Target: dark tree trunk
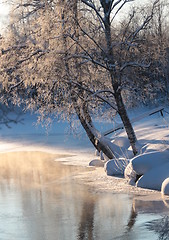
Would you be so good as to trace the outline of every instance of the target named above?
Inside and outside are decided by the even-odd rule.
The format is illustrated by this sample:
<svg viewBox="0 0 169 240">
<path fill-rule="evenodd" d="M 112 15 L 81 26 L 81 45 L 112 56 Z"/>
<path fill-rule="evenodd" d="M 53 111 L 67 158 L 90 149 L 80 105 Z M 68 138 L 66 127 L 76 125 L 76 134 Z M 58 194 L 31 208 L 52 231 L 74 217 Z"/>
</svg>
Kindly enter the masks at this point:
<svg viewBox="0 0 169 240">
<path fill-rule="evenodd" d="M 87 108 L 86 104 L 83 103 L 83 104 L 79 106 L 76 100 L 74 99 L 73 98 L 74 108 L 79 119 L 89 139 L 95 148 L 100 152 L 102 151 L 109 159 L 112 159 L 114 157 L 113 153 L 111 149 L 106 142 L 102 141 L 97 135 L 96 137 L 96 131 L 92 131 L 95 129 L 93 125 L 92 120 Z"/>
<path fill-rule="evenodd" d="M 118 91 L 113 95 L 115 96 L 115 100 L 117 105 L 118 112 L 120 116 L 123 123 L 125 129 L 131 146 L 133 151 L 133 154 L 136 155 L 137 153 L 136 143 L 137 139 L 132 125 L 129 118 L 124 104 L 123 101 L 121 94 L 121 93 L 122 92 Z"/>
<path fill-rule="evenodd" d="M 79 105 L 78 102 L 76 98 L 74 97 L 72 97 L 73 105 L 74 103 L 74 108 L 79 119 L 89 139 L 95 148 L 100 152 L 102 151 L 109 159 L 112 159 L 113 157 L 113 153 L 109 146 L 97 136 L 98 131 L 94 128 L 90 114 L 88 110 L 88 106 L 87 103 L 82 100 L 79 99 L 80 103 Z M 77 0 L 74 0 L 73 4 L 74 22 L 74 28 L 76 39 L 79 40 L 79 32 L 78 17 L 78 13 Z M 81 67 L 78 59 L 75 59 L 76 70 L 76 79 L 77 77 L 79 83 L 81 83 Z M 77 44 L 75 51 L 75 52 L 78 56 L 79 51 L 79 47 Z M 79 96 L 83 97 L 83 91 L 79 91 Z M 99 135 L 101 136 L 101 134 L 98 134 Z"/>
<path fill-rule="evenodd" d="M 133 154 L 136 155 L 137 153 L 136 145 L 135 145 L 137 140 L 135 134 L 134 130 L 127 114 L 127 113 L 121 94 L 121 89 L 120 91 L 121 85 L 121 83 L 120 78 L 121 78 L 120 74 L 121 74 L 117 68 L 116 67 L 114 56 L 114 54 L 112 44 L 111 29 L 110 12 L 110 5 L 107 3 L 103 3 L 105 4 L 102 4 L 104 11 L 104 19 L 105 33 L 105 37 L 107 45 L 107 54 L 108 64 L 106 61 L 106 65 L 107 63 L 109 67 L 109 71 L 113 89 L 114 91 L 114 95 L 117 107 L 118 112 L 124 125 L 124 127 L 125 129 L 133 151 Z M 108 6 L 108 10 L 107 8 Z"/>
</svg>

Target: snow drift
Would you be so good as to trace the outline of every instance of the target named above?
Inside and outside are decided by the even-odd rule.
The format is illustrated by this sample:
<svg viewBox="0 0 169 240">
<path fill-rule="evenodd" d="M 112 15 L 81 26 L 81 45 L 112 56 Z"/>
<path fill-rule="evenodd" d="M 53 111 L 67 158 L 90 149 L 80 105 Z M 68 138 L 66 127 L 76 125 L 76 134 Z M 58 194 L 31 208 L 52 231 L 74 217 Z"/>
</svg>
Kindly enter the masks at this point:
<svg viewBox="0 0 169 240">
<path fill-rule="evenodd" d="M 142 175 L 149 171 L 153 168 L 157 168 L 156 167 L 166 163 L 169 162 L 169 150 L 164 150 L 166 151 L 159 151 L 147 153 L 140 155 L 137 156 L 132 159 L 131 162 L 132 169 L 136 172 L 137 175 Z"/>
<path fill-rule="evenodd" d="M 136 184 L 137 187 L 145 188 L 150 189 L 161 191 L 161 188 L 162 184 L 166 178 L 169 178 L 169 162 L 165 164 L 162 164 L 162 166 L 158 166 L 158 167 L 152 169 L 146 173 L 140 178 Z"/>
<path fill-rule="evenodd" d="M 117 160 L 113 159 L 106 162 L 104 166 L 105 171 L 107 174 L 109 176 L 124 175 L 124 171 L 126 166 L 127 166 L 129 162 L 130 161 L 125 159 L 125 158 L 121 158 Z"/>
<path fill-rule="evenodd" d="M 163 182 L 161 188 L 161 193 L 164 195 L 169 195 L 169 178 L 166 178 Z"/>
</svg>

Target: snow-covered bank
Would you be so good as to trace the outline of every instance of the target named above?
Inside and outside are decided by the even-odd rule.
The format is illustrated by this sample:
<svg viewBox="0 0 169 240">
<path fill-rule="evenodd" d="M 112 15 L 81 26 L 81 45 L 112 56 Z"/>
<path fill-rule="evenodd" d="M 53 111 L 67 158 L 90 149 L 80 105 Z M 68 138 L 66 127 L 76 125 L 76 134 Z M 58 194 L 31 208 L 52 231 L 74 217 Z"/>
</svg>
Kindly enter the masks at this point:
<svg viewBox="0 0 169 240">
<path fill-rule="evenodd" d="M 0 152 L 17 151 L 38 151 L 59 154 L 64 154 L 64 157 L 57 159 L 57 161 L 61 161 L 68 164 L 88 166 L 90 161 L 94 159 L 98 160 L 100 158 L 93 155 L 95 150 L 82 130 L 81 138 L 78 138 L 72 135 L 67 134 L 64 130 L 68 127 L 68 123 L 60 123 L 54 122 L 47 134 L 45 129 L 40 126 L 36 126 L 36 117 L 28 114 L 25 114 L 23 124 L 12 125 L 10 129 L 4 126 L 1 127 L 0 140 Z M 163 118 L 159 112 L 153 115 L 142 118 L 133 124 L 137 136 L 139 149 L 140 159 L 134 168 L 134 172 L 139 167 L 140 171 L 136 175 L 141 175 L 145 173 L 141 171 L 146 169 L 146 175 L 149 171 L 154 168 L 156 162 L 160 167 L 162 163 L 165 163 L 169 161 L 168 149 L 164 158 L 161 158 L 161 151 L 167 149 L 169 144 L 169 114 L 165 113 Z M 103 191 L 131 192 L 147 194 L 155 191 L 143 190 L 138 187 L 129 185 L 127 179 L 117 177 L 107 176 L 105 172 L 104 168 L 97 168 L 91 173 L 85 173 L 77 175 L 75 178 L 83 181 L 94 186 Z M 116 153 L 122 160 L 127 159 L 123 165 L 125 168 L 128 162 L 127 162 L 131 157 L 131 150 L 124 130 L 120 130 L 110 136 L 113 145 L 116 149 Z M 102 123 L 97 125 L 102 132 L 109 129 L 111 125 L 116 125 L 120 124 L 118 117 L 115 123 Z M 141 110 L 137 109 L 130 112 L 130 118 L 140 115 L 148 109 L 143 109 Z M 155 152 L 159 152 L 158 160 L 152 156 L 155 156 Z M 151 178 L 147 177 L 147 180 L 151 186 Z M 149 156 L 147 160 L 142 154 L 146 154 Z M 137 186 L 146 187 L 145 185 L 137 184 Z M 157 189 L 150 186 L 149 189 Z M 123 172 L 124 172 L 124 168 L 119 170 Z M 116 164 L 116 168 L 121 165 Z M 133 169 L 134 164 L 132 166 Z"/>
<path fill-rule="evenodd" d="M 129 146 L 126 134 L 124 130 L 120 130 L 118 133 L 112 134 L 111 139 L 112 144 L 112 148 L 115 153 L 115 159 L 110 161 L 105 164 L 105 168 L 108 175 L 115 176 L 119 174 L 123 174 L 125 168 L 125 173 L 126 179 L 128 184 L 135 185 L 134 191 L 140 191 L 140 188 L 144 189 L 148 189 L 161 191 L 161 188 L 163 184 L 163 187 L 162 193 L 167 194 L 168 185 L 168 181 L 166 185 L 165 179 L 169 177 L 169 138 L 169 111 L 166 107 L 162 112 L 155 108 L 154 110 L 155 114 L 152 115 L 153 111 L 145 108 L 141 111 L 137 109 L 130 113 L 130 119 L 135 119 L 138 121 L 133 121 L 133 125 L 135 130 L 138 142 L 137 144 L 138 150 L 138 154 L 136 157 L 132 157 L 131 147 Z M 117 123 L 116 125 L 118 126 L 121 124 Z M 125 186 L 126 190 L 129 188 Z M 127 166 L 127 161 L 129 163 Z M 130 191 L 133 191 L 131 188 Z M 140 178 L 138 177 L 143 176 Z"/>
<path fill-rule="evenodd" d="M 161 187 L 164 180 L 169 177 L 169 171 L 168 169 L 169 159 L 169 111 L 168 110 L 163 112 L 163 117 L 160 112 L 158 112 L 152 116 L 148 116 L 134 124 L 136 134 L 140 148 L 138 156 L 131 158 L 129 164 L 125 170 L 125 176 L 129 179 L 129 183 L 133 185 L 136 181 L 136 186 L 141 188 L 152 189 L 156 190 L 161 191 Z M 122 132 L 121 136 L 124 136 Z M 138 177 L 143 176 L 140 178 Z"/>
</svg>

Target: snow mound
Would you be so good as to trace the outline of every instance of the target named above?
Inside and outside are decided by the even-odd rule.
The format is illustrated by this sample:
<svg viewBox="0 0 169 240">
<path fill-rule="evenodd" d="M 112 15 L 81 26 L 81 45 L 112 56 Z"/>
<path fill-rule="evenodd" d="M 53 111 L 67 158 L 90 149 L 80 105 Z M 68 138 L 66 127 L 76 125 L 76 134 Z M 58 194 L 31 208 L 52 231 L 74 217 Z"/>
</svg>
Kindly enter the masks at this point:
<svg viewBox="0 0 169 240">
<path fill-rule="evenodd" d="M 162 166 L 166 164 L 169 164 L 169 151 L 167 150 L 163 151 L 158 151 L 150 152 L 134 157 L 127 166 L 124 173 L 125 178 L 127 179 L 130 185 L 134 185 L 138 178 L 138 177 L 142 176 L 139 180 L 137 184 L 137 186 L 145 188 L 151 188 L 147 182 L 149 177 L 149 174 L 151 174 L 151 170 L 153 170 Z M 150 180 L 150 184 L 154 187 L 151 189 L 156 189 L 156 187 L 159 191 L 161 188 L 161 182 L 159 179 L 159 186 L 155 180 L 155 183 L 153 183 L 157 185 L 157 187 L 151 183 L 152 180 Z M 156 177 L 158 179 L 159 174 L 157 174 Z M 146 182 L 144 182 L 144 179 L 146 179 Z M 145 187 L 148 186 L 150 187 Z"/>
<path fill-rule="evenodd" d="M 102 167 L 104 167 L 104 162 L 103 161 L 98 159 L 96 159 L 92 160 L 89 164 L 89 166 Z"/>
<path fill-rule="evenodd" d="M 133 169 L 132 164 L 130 161 L 129 163 L 126 167 L 124 173 L 124 177 L 129 181 L 127 182 L 131 185 L 135 185 L 135 183 L 137 178 L 137 174 L 136 173 Z"/>
<path fill-rule="evenodd" d="M 166 178 L 163 182 L 161 188 L 161 193 L 164 195 L 169 195 L 169 178 Z"/>
<path fill-rule="evenodd" d="M 107 174 L 109 176 L 124 175 L 124 172 L 125 168 L 129 162 L 130 161 L 125 159 L 125 158 L 121 158 L 117 160 L 113 159 L 106 162 L 104 166 L 105 171 Z"/>
<path fill-rule="evenodd" d="M 151 170 L 146 172 L 137 182 L 136 186 L 138 187 L 150 189 L 161 191 L 161 188 L 162 184 L 166 178 L 169 178 L 169 161 L 168 163 L 161 165 L 163 166 L 158 166 L 155 168 L 151 169 Z"/>
<path fill-rule="evenodd" d="M 131 160 L 131 164 L 133 169 L 136 173 L 138 175 L 142 175 L 154 168 L 158 167 L 156 166 L 161 166 L 161 165 L 169 162 L 169 150 L 166 150 L 161 152 L 159 151 L 150 152 L 140 155 L 139 155 L 135 157 Z"/>
</svg>

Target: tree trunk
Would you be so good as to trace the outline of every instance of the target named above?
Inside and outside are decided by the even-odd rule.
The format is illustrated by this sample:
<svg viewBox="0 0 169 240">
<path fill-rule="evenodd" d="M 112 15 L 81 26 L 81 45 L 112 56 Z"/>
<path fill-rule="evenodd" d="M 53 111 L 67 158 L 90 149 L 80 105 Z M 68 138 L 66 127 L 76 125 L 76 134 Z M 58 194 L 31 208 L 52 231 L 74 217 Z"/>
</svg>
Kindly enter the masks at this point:
<svg viewBox="0 0 169 240">
<path fill-rule="evenodd" d="M 102 151 L 109 159 L 113 159 L 113 153 L 110 147 L 95 134 L 99 132 L 94 128 L 92 121 L 90 114 L 89 115 L 87 104 L 81 100 L 79 104 L 77 101 L 77 96 L 76 98 L 72 89 L 72 97 L 71 97 L 73 104 L 74 108 L 83 128 L 84 128 L 85 131 L 89 139 L 95 148 L 100 152 Z M 68 48 L 67 39 L 64 33 L 65 31 L 65 26 L 64 21 L 63 22 L 63 27 L 62 25 L 63 35 L 63 43 L 65 54 L 65 66 L 68 82 L 69 80 L 70 75 L 71 76 L 69 68 L 69 64 L 67 60 L 67 56 Z M 74 21 L 74 25 L 73 23 L 76 39 L 79 39 L 78 22 L 77 0 L 72 1 L 73 7 Z M 78 61 L 79 60 L 75 59 L 76 71 L 77 74 L 76 77 L 81 83 L 81 70 L 79 66 Z M 77 55 L 79 51 L 79 46 L 76 46 L 75 51 Z M 64 10 L 62 13 L 62 19 L 63 21 L 64 19 Z M 79 95 L 83 95 L 83 92 L 79 92 Z M 71 80 L 70 83 L 70 89 L 72 88 L 71 84 Z"/>
<path fill-rule="evenodd" d="M 132 125 L 129 118 L 124 104 L 123 101 L 121 94 L 121 92 L 119 91 L 117 91 L 114 96 L 115 96 L 115 100 L 117 105 L 118 112 L 120 116 L 123 123 L 125 129 L 131 146 L 133 151 L 133 154 L 136 155 L 137 153 L 136 143 L 137 139 Z"/>
<path fill-rule="evenodd" d="M 167 94 L 167 98 L 169 101 L 169 47 L 167 47 L 166 50 L 166 63 L 165 78 L 165 82 Z"/>
<path fill-rule="evenodd" d="M 75 99 L 73 99 L 74 107 L 77 115 L 89 139 L 95 148 L 100 152 L 102 151 L 109 159 L 112 159 L 114 157 L 113 153 L 111 149 L 111 146 L 110 148 L 107 142 L 102 139 L 101 134 L 98 134 L 98 132 L 94 127 L 90 114 L 89 114 L 87 106 L 84 107 L 84 102 L 83 104 L 83 108 L 81 104 L 80 103 L 80 107 Z"/>
<path fill-rule="evenodd" d="M 114 95 L 117 106 L 117 109 L 122 121 L 132 148 L 134 156 L 135 155 L 137 154 L 137 150 L 135 145 L 137 140 L 135 134 L 134 130 L 127 114 L 127 113 L 121 94 L 121 89 L 120 91 L 121 85 L 121 81 L 118 81 L 121 78 L 119 70 L 116 67 L 116 62 L 114 58 L 114 55 L 112 43 L 111 30 L 110 10 L 110 4 L 109 0 L 108 2 L 103 1 L 102 6 L 104 10 L 104 20 L 105 32 L 105 36 L 107 47 L 107 57 L 106 62 L 108 58 L 108 61 L 109 71 L 113 89 L 114 91 Z M 117 77 L 119 74 L 119 79 Z"/>
</svg>

